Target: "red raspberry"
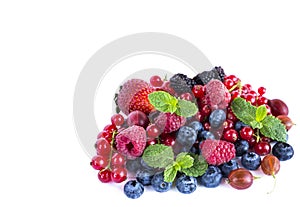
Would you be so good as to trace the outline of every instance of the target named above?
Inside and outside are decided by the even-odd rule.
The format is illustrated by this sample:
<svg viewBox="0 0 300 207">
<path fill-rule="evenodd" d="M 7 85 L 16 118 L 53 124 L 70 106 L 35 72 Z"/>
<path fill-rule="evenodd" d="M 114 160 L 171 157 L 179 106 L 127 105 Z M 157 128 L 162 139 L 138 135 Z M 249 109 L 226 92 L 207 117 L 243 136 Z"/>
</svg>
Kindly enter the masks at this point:
<svg viewBox="0 0 300 207">
<path fill-rule="evenodd" d="M 139 126 L 134 125 L 132 126 L 127 128 L 121 131 L 116 137 L 116 146 L 117 150 L 125 156 L 127 156 L 127 158 L 132 159 L 141 155 L 146 146 L 146 132 L 144 128 Z"/>
<path fill-rule="evenodd" d="M 175 114 L 167 113 L 160 113 L 155 119 L 155 125 L 164 133 L 170 133 L 177 130 L 186 123 L 186 119 L 187 118 L 179 116 Z"/>
<path fill-rule="evenodd" d="M 221 81 L 214 79 L 212 80 L 206 84 L 206 94 L 205 99 L 206 97 L 207 102 L 211 108 L 212 109 L 219 109 L 217 108 L 223 109 L 227 107 L 231 99 L 231 95 L 228 90 Z"/>
<path fill-rule="evenodd" d="M 200 148 L 201 152 L 208 164 L 213 165 L 219 165 L 225 163 L 229 161 L 235 157 L 235 149 L 234 144 L 223 140 L 214 140 L 208 139 L 202 142 L 201 141 Z"/>
</svg>

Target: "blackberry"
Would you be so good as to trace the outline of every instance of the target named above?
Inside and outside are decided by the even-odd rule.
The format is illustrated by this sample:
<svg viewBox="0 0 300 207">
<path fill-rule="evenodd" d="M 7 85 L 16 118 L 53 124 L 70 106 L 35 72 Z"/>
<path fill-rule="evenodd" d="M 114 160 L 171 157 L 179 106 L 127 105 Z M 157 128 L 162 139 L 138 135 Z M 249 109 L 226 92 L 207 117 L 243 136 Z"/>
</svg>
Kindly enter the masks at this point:
<svg viewBox="0 0 300 207">
<path fill-rule="evenodd" d="M 174 90 L 176 92 L 181 94 L 182 93 L 186 93 L 191 92 L 192 87 L 197 83 L 193 80 L 189 78 L 185 75 L 180 73 L 178 73 L 174 75 L 170 78 L 170 85 Z"/>
<path fill-rule="evenodd" d="M 201 85 L 206 85 L 210 80 L 215 79 L 220 80 L 221 82 L 221 78 L 217 70 L 211 69 L 213 70 L 207 71 L 205 71 L 196 75 L 193 79 L 196 83 L 196 84 Z"/>
<path fill-rule="evenodd" d="M 218 73 L 220 77 L 222 82 L 224 81 L 224 78 L 226 75 L 223 68 L 219 66 L 220 67 L 216 66 L 213 70 L 216 70 Z"/>
</svg>

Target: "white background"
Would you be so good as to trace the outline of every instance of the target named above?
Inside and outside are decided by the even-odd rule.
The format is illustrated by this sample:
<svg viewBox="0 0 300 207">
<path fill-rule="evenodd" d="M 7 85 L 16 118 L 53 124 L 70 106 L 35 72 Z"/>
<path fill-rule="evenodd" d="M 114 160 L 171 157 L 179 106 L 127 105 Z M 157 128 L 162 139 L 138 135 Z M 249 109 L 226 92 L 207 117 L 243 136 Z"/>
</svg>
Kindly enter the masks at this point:
<svg viewBox="0 0 300 207">
<path fill-rule="evenodd" d="M 89 165 L 89 158 L 81 148 L 73 125 L 72 102 L 76 81 L 84 65 L 95 52 L 106 44 L 120 37 L 139 32 L 165 32 L 184 38 L 198 47 L 214 65 L 221 66 L 230 74 L 236 74 L 244 81 L 256 87 L 262 85 L 266 87 L 269 98 L 281 98 L 290 106 L 290 117 L 299 124 L 299 106 L 297 102 L 299 94 L 299 77 L 296 73 L 299 68 L 300 33 L 299 28 L 300 13 L 297 1 L 249 1 L 245 3 L 238 1 L 155 1 L 92 1 L 28 1 L 0 1 L 0 140 L 0 206 L 95 206 L 106 205 L 139 206 L 148 204 L 157 205 L 164 203 L 175 206 L 192 205 L 224 205 L 228 206 L 249 205 L 273 206 L 276 204 L 283 205 L 292 200 L 298 200 L 299 177 L 297 167 L 299 160 L 299 126 L 294 127 L 290 134 L 290 142 L 294 147 L 296 154 L 292 160 L 282 163 L 282 167 L 277 177 L 277 185 L 273 194 L 267 195 L 267 191 L 272 188 L 272 183 L 265 177 L 255 181 L 251 189 L 238 191 L 228 187 L 209 189 L 201 187 L 192 195 L 184 195 L 174 191 L 163 194 L 155 193 L 148 189 L 139 200 L 130 200 L 124 196 L 120 185 L 104 185 L 98 182 L 96 173 Z"/>
</svg>

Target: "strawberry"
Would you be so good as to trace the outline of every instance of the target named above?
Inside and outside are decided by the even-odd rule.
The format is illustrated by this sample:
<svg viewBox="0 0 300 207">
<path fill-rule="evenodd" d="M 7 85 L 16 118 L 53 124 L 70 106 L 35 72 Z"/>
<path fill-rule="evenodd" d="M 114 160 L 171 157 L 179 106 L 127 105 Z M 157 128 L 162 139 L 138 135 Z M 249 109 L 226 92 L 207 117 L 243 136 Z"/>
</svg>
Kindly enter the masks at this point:
<svg viewBox="0 0 300 207">
<path fill-rule="evenodd" d="M 150 104 L 149 100 L 148 99 L 148 95 L 154 91 L 154 87 L 153 89 L 146 81 L 139 79 L 131 79 L 129 80 L 123 84 L 118 95 L 118 99 L 117 102 L 118 106 L 123 113 L 127 115 L 131 112 L 137 110 L 144 112 L 147 116 L 154 108 L 154 106 Z"/>
<path fill-rule="evenodd" d="M 219 165 L 225 163 L 229 161 L 235 157 L 235 149 L 234 144 L 223 140 L 218 140 L 209 139 L 202 141 L 199 147 L 200 147 L 201 153 L 209 165 Z"/>
</svg>

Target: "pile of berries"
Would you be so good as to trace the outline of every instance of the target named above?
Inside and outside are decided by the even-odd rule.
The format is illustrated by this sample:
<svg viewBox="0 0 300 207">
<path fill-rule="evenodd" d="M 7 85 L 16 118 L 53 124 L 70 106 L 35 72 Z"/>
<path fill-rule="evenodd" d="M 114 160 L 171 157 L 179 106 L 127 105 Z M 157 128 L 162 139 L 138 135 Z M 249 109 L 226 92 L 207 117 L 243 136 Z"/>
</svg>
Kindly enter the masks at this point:
<svg viewBox="0 0 300 207">
<path fill-rule="evenodd" d="M 237 189 L 245 189 L 251 187 L 254 177 L 251 171 L 260 170 L 267 175 L 275 176 L 280 168 L 280 162 L 291 159 L 294 154 L 292 146 L 288 142 L 288 132 L 294 124 L 288 116 L 288 107 L 281 99 L 268 99 L 265 95 L 266 91 L 265 87 L 259 87 L 256 92 L 250 84 L 242 84 L 241 80 L 234 75 L 226 75 L 222 67 L 216 67 L 211 70 L 202 72 L 191 78 L 183 74 L 175 74 L 168 80 L 162 80 L 160 76 L 153 75 L 149 81 L 138 79 L 131 79 L 124 83 L 118 92 L 116 102 L 119 111 L 111 117 L 111 122 L 99 133 L 95 144 L 96 152 L 90 163 L 93 168 L 98 171 L 98 178 L 103 183 L 113 182 L 118 183 L 125 181 L 124 192 L 127 197 L 135 199 L 143 194 L 145 186 L 151 186 L 156 192 L 165 192 L 171 189 L 174 182 L 178 191 L 185 194 L 189 194 L 195 191 L 200 180 L 200 185 L 210 188 L 219 186 L 223 178 L 229 185 Z"/>
</svg>

